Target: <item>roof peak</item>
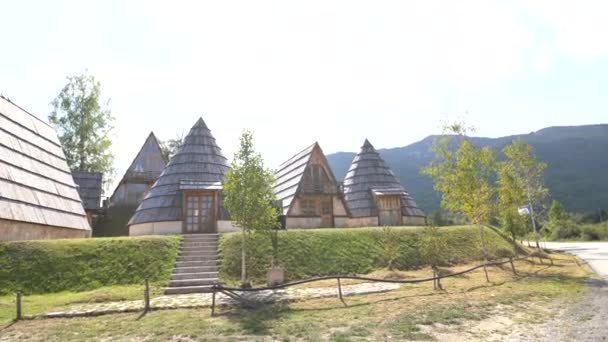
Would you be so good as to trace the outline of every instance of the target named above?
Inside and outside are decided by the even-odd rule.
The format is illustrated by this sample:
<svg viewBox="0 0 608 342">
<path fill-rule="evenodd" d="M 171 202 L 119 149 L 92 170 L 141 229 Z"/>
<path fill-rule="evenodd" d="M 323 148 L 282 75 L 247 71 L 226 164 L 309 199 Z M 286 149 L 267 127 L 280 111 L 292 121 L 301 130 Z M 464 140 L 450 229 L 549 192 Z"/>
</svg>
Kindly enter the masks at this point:
<svg viewBox="0 0 608 342">
<path fill-rule="evenodd" d="M 362 147 L 365 148 L 373 148 L 371 149 L 375 148 L 373 146 L 367 138 L 366 138 Z"/>
<path fill-rule="evenodd" d="M 196 122 L 192 128 L 203 128 L 208 129 L 208 128 L 205 122 L 202 117 L 199 117 L 199 118 Z"/>
</svg>

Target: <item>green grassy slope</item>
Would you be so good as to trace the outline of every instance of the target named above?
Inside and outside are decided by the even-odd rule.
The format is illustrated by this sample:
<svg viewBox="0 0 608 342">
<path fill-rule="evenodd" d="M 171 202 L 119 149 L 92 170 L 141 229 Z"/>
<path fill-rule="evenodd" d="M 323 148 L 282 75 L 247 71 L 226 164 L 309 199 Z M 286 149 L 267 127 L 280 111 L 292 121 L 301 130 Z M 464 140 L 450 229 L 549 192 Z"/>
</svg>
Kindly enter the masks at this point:
<svg viewBox="0 0 608 342">
<path fill-rule="evenodd" d="M 179 236 L 163 236 L 165 237 L 109 238 L 7 242 L 0 243 L 0 295 L 20 291 L 26 294 L 55 292 L 68 290 L 73 291 L 89 290 L 109 285 L 142 284 L 147 276 L 151 282 L 168 281 L 176 256 L 180 241 Z"/>
<path fill-rule="evenodd" d="M 385 266 L 385 251 L 381 242 L 384 232 L 379 228 L 358 228 L 350 229 L 287 230 L 279 233 L 279 261 L 286 269 L 286 276 L 288 280 L 302 279 L 315 276 L 338 274 L 364 274 Z M 441 229 L 447 240 L 451 264 L 468 262 L 482 259 L 478 233 L 476 228 L 468 226 L 448 227 Z M 423 228 L 405 227 L 392 228 L 399 250 L 395 264 L 400 270 L 423 266 L 418 247 Z M 221 258 L 220 273 L 221 279 L 230 281 L 236 279 L 240 276 L 241 237 L 239 233 L 221 234 L 220 243 L 220 252 Z M 256 281 L 263 281 L 270 264 L 272 252 L 271 244 L 267 236 L 259 234 L 254 236 L 248 254 L 247 266 L 249 275 Z M 490 254 L 495 258 L 514 254 L 514 247 L 492 229 L 485 229 Z"/>
</svg>

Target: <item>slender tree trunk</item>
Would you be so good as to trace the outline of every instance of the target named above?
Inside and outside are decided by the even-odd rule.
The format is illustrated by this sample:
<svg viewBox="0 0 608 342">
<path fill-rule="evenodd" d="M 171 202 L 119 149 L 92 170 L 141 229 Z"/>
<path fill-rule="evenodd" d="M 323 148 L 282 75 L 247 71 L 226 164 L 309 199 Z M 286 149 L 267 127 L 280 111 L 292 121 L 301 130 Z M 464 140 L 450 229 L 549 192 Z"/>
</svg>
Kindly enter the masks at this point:
<svg viewBox="0 0 608 342">
<path fill-rule="evenodd" d="M 485 240 L 485 236 L 484 232 L 483 227 L 480 223 L 479 220 L 476 220 L 476 224 L 477 224 L 480 235 L 483 253 L 484 259 L 484 265 L 483 267 L 485 275 L 487 282 L 490 282 L 486 264 L 488 261 L 488 255 Z"/>
<path fill-rule="evenodd" d="M 242 231 L 242 250 L 241 271 L 241 285 L 243 286 L 247 283 L 246 262 L 246 233 L 244 229 Z"/>
<path fill-rule="evenodd" d="M 537 229 L 534 217 L 534 211 L 533 207 L 530 192 L 528 188 L 527 193 L 529 202 L 530 210 L 530 216 L 532 223 L 533 230 L 535 238 L 535 241 L 537 249 L 540 249 L 539 239 L 539 235 Z"/>
</svg>

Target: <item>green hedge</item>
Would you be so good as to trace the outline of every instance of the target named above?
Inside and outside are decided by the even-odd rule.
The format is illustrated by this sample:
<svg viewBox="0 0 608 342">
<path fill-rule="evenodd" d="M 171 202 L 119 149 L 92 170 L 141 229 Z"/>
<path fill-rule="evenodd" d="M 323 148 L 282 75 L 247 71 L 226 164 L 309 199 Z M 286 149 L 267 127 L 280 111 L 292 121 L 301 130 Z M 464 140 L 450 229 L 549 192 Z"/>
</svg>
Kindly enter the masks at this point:
<svg viewBox="0 0 608 342">
<path fill-rule="evenodd" d="M 163 282 L 169 279 L 176 257 L 180 242 L 180 236 L 167 236 L 165 237 L 138 237 L 79 239 L 34 241 L 6 242 L 0 243 L 0 295 L 22 290 L 26 294 L 55 292 L 67 290 L 74 291 L 89 290 L 109 285 L 141 284 L 147 276 L 152 282 Z"/>
<path fill-rule="evenodd" d="M 354 229 L 317 229 L 280 231 L 279 236 L 279 262 L 285 267 L 287 280 L 303 279 L 308 277 L 339 274 L 364 274 L 386 266 L 386 253 L 382 243 L 384 231 L 380 228 L 358 228 Z M 483 259 L 483 254 L 480 248 L 480 241 L 477 228 L 468 226 L 440 228 L 447 240 L 449 257 L 446 263 L 453 264 L 469 262 Z M 419 252 L 418 245 L 423 233 L 422 228 L 402 227 L 391 228 L 391 235 L 396 241 L 399 252 L 394 264 L 399 269 L 409 269 L 423 266 Z M 220 278 L 230 281 L 240 278 L 241 233 L 230 233 L 220 235 Z M 247 263 L 248 273 L 253 280 L 260 281 L 264 279 L 271 261 L 272 249 L 268 236 L 256 233 L 249 244 Z M 485 228 L 488 248 L 492 258 L 510 256 L 515 254 L 514 246 L 490 228 Z"/>
</svg>

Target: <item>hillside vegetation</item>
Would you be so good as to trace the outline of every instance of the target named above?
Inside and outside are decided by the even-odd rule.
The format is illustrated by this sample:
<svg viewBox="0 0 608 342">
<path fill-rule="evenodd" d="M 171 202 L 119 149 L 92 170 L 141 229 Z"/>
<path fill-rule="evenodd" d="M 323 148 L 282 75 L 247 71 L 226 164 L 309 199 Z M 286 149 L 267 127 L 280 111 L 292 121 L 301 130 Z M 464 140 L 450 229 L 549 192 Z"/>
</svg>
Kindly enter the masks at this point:
<svg viewBox="0 0 608 342">
<path fill-rule="evenodd" d="M 419 247 L 423 232 L 423 228 L 403 227 L 390 228 L 390 241 L 386 239 L 387 230 L 377 228 L 287 230 L 279 233 L 278 255 L 280 264 L 286 268 L 286 276 L 288 280 L 294 280 L 317 276 L 343 274 L 364 274 L 387 266 L 388 260 L 394 258 L 393 265 L 398 269 L 411 269 L 424 266 Z M 465 226 L 440 228 L 446 239 L 448 248 L 446 264 L 459 264 L 483 259 L 478 231 L 475 227 Z M 247 270 L 254 281 L 263 282 L 271 262 L 272 249 L 269 236 L 258 234 L 253 236 L 248 248 Z M 221 234 L 220 243 L 220 253 L 221 257 L 220 274 L 222 280 L 237 280 L 240 274 L 241 250 L 241 235 L 237 233 Z M 490 256 L 494 258 L 515 255 L 514 246 L 493 230 L 486 227 L 485 232 Z M 388 254 L 390 250 L 396 250 L 393 256 Z"/>
<path fill-rule="evenodd" d="M 527 134 L 495 138 L 469 138 L 477 146 L 487 146 L 499 151 L 517 137 L 532 145 L 539 160 L 548 164 L 546 172 L 546 183 L 553 197 L 563 204 L 567 211 L 584 212 L 595 212 L 600 208 L 608 208 L 608 173 L 604 170 L 608 169 L 608 159 L 605 154 L 608 149 L 608 125 L 588 125 L 590 126 L 551 127 Z M 420 174 L 421 168 L 427 165 L 433 160 L 434 156 L 431 150 L 435 136 L 431 136 L 405 147 L 386 149 L 379 149 L 379 152 L 420 206 L 429 213 L 439 209 L 439 198 L 434 191 L 431 179 Z M 336 177 L 342 179 L 354 157 L 355 153 L 340 152 L 326 156 Z"/>
<path fill-rule="evenodd" d="M 142 284 L 147 276 L 151 282 L 168 281 L 175 260 L 180 242 L 179 236 L 164 236 L 162 237 L 138 237 L 56 240 L 9 242 L 0 243 L 0 295 L 21 291 L 26 294 L 57 292 L 62 291 L 83 291 L 110 285 Z"/>
</svg>

